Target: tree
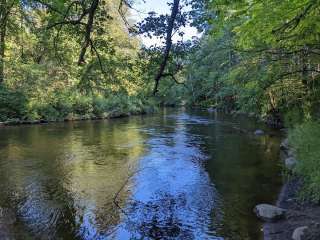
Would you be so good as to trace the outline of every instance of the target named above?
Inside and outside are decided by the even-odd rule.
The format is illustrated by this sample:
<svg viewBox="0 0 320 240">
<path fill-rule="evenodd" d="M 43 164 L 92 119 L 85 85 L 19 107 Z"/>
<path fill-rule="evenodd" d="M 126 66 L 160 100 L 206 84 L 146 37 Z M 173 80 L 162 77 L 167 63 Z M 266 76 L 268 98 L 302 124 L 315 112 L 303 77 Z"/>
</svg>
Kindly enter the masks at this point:
<svg viewBox="0 0 320 240">
<path fill-rule="evenodd" d="M 15 0 L 0 0 L 0 84 L 4 82 L 4 76 L 5 48 L 6 41 L 7 25 L 10 12 L 15 3 Z"/>
<path fill-rule="evenodd" d="M 181 63 L 177 63 L 174 71 L 172 72 L 168 71 L 168 64 L 170 60 L 170 54 L 175 54 L 171 49 L 181 49 L 181 45 L 190 46 L 189 42 L 185 43 L 181 42 L 176 43 L 174 48 L 172 39 L 174 34 L 176 34 L 182 37 L 185 33 L 183 31 L 182 27 L 186 27 L 188 25 L 192 25 L 192 18 L 196 16 L 195 9 L 200 8 L 204 5 L 198 4 L 203 1 L 187 0 L 182 1 L 178 0 L 173 0 L 173 2 L 168 4 L 171 8 L 171 14 L 163 15 L 158 15 L 154 12 L 150 12 L 148 17 L 138 24 L 138 34 L 144 34 L 150 37 L 154 36 L 164 40 L 162 48 L 162 55 L 157 72 L 154 78 L 154 86 L 153 93 L 155 96 L 158 91 L 159 85 L 161 78 L 168 77 L 172 78 L 176 83 L 179 83 L 174 76 L 178 72 L 180 71 L 182 66 Z M 191 5 L 191 10 L 185 10 L 186 7 Z M 159 47 L 155 48 L 158 52 Z M 179 50 L 178 54 L 182 53 Z"/>
<path fill-rule="evenodd" d="M 230 1 L 222 0 L 220 1 L 207 1 L 208 21 L 210 27 L 203 39 L 201 49 L 195 54 L 196 60 L 191 61 L 188 72 L 190 74 L 187 83 L 198 86 L 192 94 L 196 102 L 214 103 L 222 107 L 229 105 L 233 102 L 233 109 L 244 111 L 253 111 L 266 117 L 272 115 L 277 119 L 282 118 L 291 111 L 298 109 L 308 116 L 319 101 L 319 56 L 320 46 L 318 42 L 320 29 L 319 20 L 320 2 L 312 0 L 278 1 L 274 0 L 262 1 Z M 228 41 L 224 38 L 228 35 L 230 36 Z M 231 98 L 222 98 L 230 94 Z M 228 66 L 227 72 L 223 70 Z"/>
<path fill-rule="evenodd" d="M 176 20 L 177 15 L 179 11 L 179 0 L 174 0 L 168 25 L 166 35 L 166 40 L 162 63 L 160 65 L 159 70 L 156 76 L 155 77 L 155 84 L 153 92 L 154 96 L 157 93 L 158 89 L 159 82 L 161 78 L 162 78 L 164 74 L 165 68 L 167 64 L 170 52 L 172 45 L 172 34 L 174 26 L 174 23 Z"/>
</svg>

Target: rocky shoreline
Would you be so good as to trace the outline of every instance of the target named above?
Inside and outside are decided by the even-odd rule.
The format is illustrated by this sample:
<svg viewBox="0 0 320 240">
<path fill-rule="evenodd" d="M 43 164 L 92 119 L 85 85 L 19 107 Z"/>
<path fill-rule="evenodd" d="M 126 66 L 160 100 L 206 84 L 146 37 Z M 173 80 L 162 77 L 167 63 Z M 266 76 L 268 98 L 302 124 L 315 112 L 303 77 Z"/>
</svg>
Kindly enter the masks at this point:
<svg viewBox="0 0 320 240">
<path fill-rule="evenodd" d="M 261 204 L 255 207 L 255 212 L 260 219 L 264 221 L 263 228 L 263 232 L 264 240 L 320 240 L 320 206 L 309 202 L 303 202 L 299 201 L 298 196 L 299 188 L 300 190 L 302 183 L 298 176 L 291 176 L 287 181 L 282 188 L 277 201 L 276 206 L 265 204 Z M 287 139 L 282 142 L 281 147 L 282 156 L 287 171 L 291 171 L 296 162 L 294 151 L 289 145 Z"/>
</svg>

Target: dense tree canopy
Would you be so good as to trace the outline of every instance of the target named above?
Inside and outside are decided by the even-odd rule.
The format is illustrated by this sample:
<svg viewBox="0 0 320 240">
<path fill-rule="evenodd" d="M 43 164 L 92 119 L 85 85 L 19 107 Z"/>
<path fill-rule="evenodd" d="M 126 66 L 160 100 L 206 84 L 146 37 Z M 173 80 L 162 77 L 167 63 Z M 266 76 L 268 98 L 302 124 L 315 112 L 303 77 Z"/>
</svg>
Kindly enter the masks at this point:
<svg viewBox="0 0 320 240">
<path fill-rule="evenodd" d="M 193 91 L 191 95 L 194 102 L 208 101 L 209 103 L 245 111 L 250 111 L 265 115 L 276 115 L 280 112 L 290 114 L 291 110 L 297 108 L 304 111 L 300 113 L 306 116 L 314 113 L 313 109 L 319 101 L 318 93 L 319 77 L 319 55 L 320 51 L 319 38 L 319 14 L 320 6 L 319 1 L 233 1 L 225 1 L 209 1 L 207 10 L 214 16 L 208 19 L 210 29 L 202 40 L 200 49 L 193 54 L 189 70 L 189 81 L 191 85 L 201 84 L 200 91 Z M 203 71 L 194 71 L 196 67 L 201 67 Z"/>
<path fill-rule="evenodd" d="M 142 101 L 146 101 L 140 96 L 145 90 L 143 83 L 145 76 L 143 69 L 146 61 L 140 58 L 140 48 L 141 44 L 138 38 L 130 35 L 123 17 L 128 17 L 127 4 L 121 4 L 120 0 L 110 1 L 5 1 L 0 2 L 6 7 L 1 8 L 1 62 L 0 66 L 2 91 L 13 91 L 25 97 L 27 101 L 19 105 L 20 112 L 9 110 L 16 108 L 15 103 L 4 97 L 4 104 L 9 109 L 1 109 L 1 118 L 50 119 L 62 119 L 71 114 L 91 114 L 95 111 L 94 106 L 102 113 L 112 109 L 118 100 L 120 105 L 116 108 L 125 108 L 129 103 L 125 100 L 129 97 L 131 101 Z"/>
<path fill-rule="evenodd" d="M 25 118 L 47 118 L 48 113 L 41 113 L 43 105 L 49 105 L 47 99 L 60 117 L 60 102 L 90 101 L 94 98 L 138 97 L 142 102 L 153 99 L 152 94 L 157 94 L 156 99 L 165 104 L 178 104 L 184 102 L 194 105 L 209 105 L 221 107 L 227 110 L 248 111 L 283 122 L 285 119 L 311 117 L 316 113 L 315 109 L 319 100 L 319 56 L 320 52 L 319 37 L 319 0 L 274 1 L 246 1 L 173 0 L 163 2 L 169 5 L 171 11 L 166 14 L 149 13 L 143 21 L 136 23 L 130 21 L 130 15 L 134 9 L 134 1 L 122 0 L 107 1 L 103 0 L 66 1 L 56 0 L 1 0 L 0 63 L 0 81 L 2 85 L 2 91 L 12 91 L 26 99 L 25 106 L 21 106 Z M 173 42 L 174 34 L 183 37 L 185 26 L 193 26 L 203 32 L 201 39 Z M 162 44 L 148 48 L 143 47 L 139 35 L 159 38 Z M 74 112 L 67 107 L 66 113 Z M 3 112 L 3 118 L 9 117 Z"/>
</svg>

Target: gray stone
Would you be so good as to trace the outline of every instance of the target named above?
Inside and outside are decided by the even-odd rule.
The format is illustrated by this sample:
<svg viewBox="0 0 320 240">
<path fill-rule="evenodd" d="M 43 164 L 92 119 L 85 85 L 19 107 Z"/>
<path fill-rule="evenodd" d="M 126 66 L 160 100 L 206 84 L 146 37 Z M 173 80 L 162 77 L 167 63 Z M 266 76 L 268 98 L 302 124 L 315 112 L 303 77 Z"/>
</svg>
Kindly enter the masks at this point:
<svg viewBox="0 0 320 240">
<path fill-rule="evenodd" d="M 232 115 L 236 115 L 236 111 L 234 110 L 233 110 L 229 113 Z"/>
<path fill-rule="evenodd" d="M 251 112 L 247 115 L 252 118 L 257 116 L 256 115 L 254 112 L 253 112 Z"/>
<path fill-rule="evenodd" d="M 254 134 L 258 136 L 264 135 L 265 133 L 263 130 L 259 129 L 255 131 Z"/>
<path fill-rule="evenodd" d="M 289 142 L 287 137 L 286 139 L 285 139 L 281 142 L 280 149 L 284 150 L 288 150 L 289 148 Z"/>
<path fill-rule="evenodd" d="M 291 148 L 287 151 L 287 156 L 290 157 L 295 157 L 296 155 L 295 151 Z"/>
<path fill-rule="evenodd" d="M 289 157 L 285 159 L 285 165 L 287 169 L 292 170 L 293 170 L 297 163 L 296 159 L 293 157 Z"/>
<path fill-rule="evenodd" d="M 307 232 L 308 228 L 307 226 L 303 226 L 303 227 L 296 228 L 293 233 L 292 235 L 292 239 L 295 240 L 304 240 L 306 236 L 305 237 L 306 233 L 306 230 Z"/>
<path fill-rule="evenodd" d="M 14 224 L 16 221 L 16 217 L 15 213 L 11 210 L 7 208 L 0 208 L 0 225 L 1 223 L 4 224 Z"/>
<path fill-rule="evenodd" d="M 257 216 L 258 217 L 264 221 L 269 222 L 273 222 L 277 220 L 282 219 L 285 215 L 286 211 L 284 209 L 268 204 L 258 204 L 254 209 L 254 211 Z"/>
</svg>

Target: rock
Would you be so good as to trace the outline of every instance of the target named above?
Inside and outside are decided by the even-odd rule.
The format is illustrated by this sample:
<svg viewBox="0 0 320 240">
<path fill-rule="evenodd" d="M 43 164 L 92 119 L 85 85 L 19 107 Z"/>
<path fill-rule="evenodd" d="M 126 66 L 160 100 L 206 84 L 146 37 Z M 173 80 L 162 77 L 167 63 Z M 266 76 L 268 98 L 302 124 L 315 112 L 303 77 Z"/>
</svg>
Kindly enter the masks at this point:
<svg viewBox="0 0 320 240">
<path fill-rule="evenodd" d="M 286 153 L 288 157 L 293 157 L 293 159 L 296 155 L 295 151 L 291 148 L 286 152 Z"/>
<path fill-rule="evenodd" d="M 255 214 L 261 219 L 267 222 L 273 222 L 282 218 L 285 216 L 285 210 L 269 204 L 258 204 L 254 209 Z"/>
<path fill-rule="evenodd" d="M 37 120 L 27 120 L 20 122 L 25 125 L 38 124 L 41 122 Z"/>
<path fill-rule="evenodd" d="M 247 115 L 252 118 L 253 117 L 255 117 L 255 113 L 253 112 L 251 112 Z"/>
<path fill-rule="evenodd" d="M 40 120 L 40 123 L 43 124 L 48 123 L 48 121 L 46 120 L 42 120 L 44 119 Z"/>
<path fill-rule="evenodd" d="M 22 123 L 21 122 L 19 119 L 11 119 L 4 122 L 4 124 L 8 126 L 14 125 L 18 125 Z"/>
<path fill-rule="evenodd" d="M 215 112 L 217 110 L 215 108 L 211 107 L 206 110 L 209 112 Z"/>
<path fill-rule="evenodd" d="M 263 130 L 259 129 L 257 130 L 253 133 L 257 136 L 260 136 L 265 134 L 265 132 Z"/>
<path fill-rule="evenodd" d="M 15 213 L 11 210 L 6 208 L 0 208 L 0 224 L 14 224 L 16 221 L 16 217 Z"/>
<path fill-rule="evenodd" d="M 285 165 L 287 169 L 292 170 L 294 170 L 292 169 L 296 166 L 297 162 L 295 158 L 293 157 L 289 157 L 285 159 Z"/>
<path fill-rule="evenodd" d="M 292 235 L 292 239 L 295 240 L 303 240 L 307 238 L 305 238 L 306 236 L 306 232 L 308 229 L 308 227 L 307 226 L 303 226 L 303 227 L 296 228 L 293 233 Z"/>
<path fill-rule="evenodd" d="M 285 139 L 281 142 L 280 149 L 283 150 L 288 150 L 289 148 L 289 142 L 287 137 L 286 139 Z"/>
</svg>

